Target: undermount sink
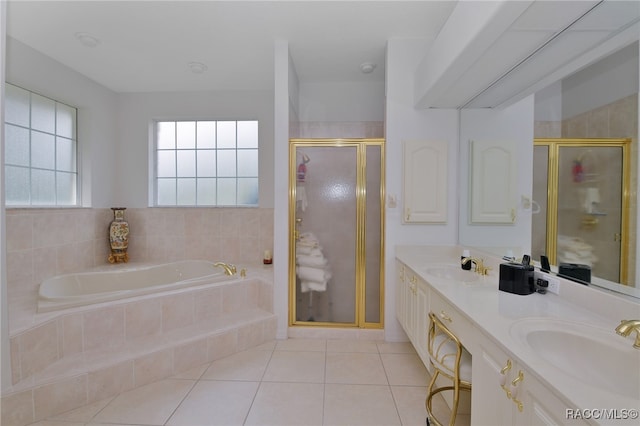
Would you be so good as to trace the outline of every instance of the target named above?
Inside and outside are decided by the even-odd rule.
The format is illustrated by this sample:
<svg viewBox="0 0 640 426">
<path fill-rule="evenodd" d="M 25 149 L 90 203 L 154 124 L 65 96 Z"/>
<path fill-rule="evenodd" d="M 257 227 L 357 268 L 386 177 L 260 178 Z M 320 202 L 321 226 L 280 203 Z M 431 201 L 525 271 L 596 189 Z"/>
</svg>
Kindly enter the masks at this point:
<svg viewBox="0 0 640 426">
<path fill-rule="evenodd" d="M 478 281 L 481 276 L 471 271 L 461 269 L 460 265 L 454 264 L 439 264 L 426 267 L 424 271 L 427 275 L 452 281 L 467 283 Z"/>
<path fill-rule="evenodd" d="M 555 367 L 559 373 L 568 375 L 585 385 L 602 389 L 635 400 L 640 399 L 640 350 L 633 348 L 631 340 L 616 334 L 614 329 L 609 330 L 577 322 L 572 322 L 553 319 L 540 318 L 521 320 L 511 326 L 511 335 L 551 366 Z"/>
</svg>

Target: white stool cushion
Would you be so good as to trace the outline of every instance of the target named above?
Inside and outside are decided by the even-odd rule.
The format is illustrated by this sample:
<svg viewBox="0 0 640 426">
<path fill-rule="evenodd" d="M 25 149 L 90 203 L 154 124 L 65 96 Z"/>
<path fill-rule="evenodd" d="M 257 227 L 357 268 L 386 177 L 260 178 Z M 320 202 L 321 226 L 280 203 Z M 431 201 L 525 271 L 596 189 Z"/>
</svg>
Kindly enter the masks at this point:
<svg viewBox="0 0 640 426">
<path fill-rule="evenodd" d="M 441 333 L 435 336 L 433 340 L 433 349 L 435 353 L 430 355 L 431 360 L 436 367 L 446 372 L 451 376 L 455 376 L 454 370 L 458 347 L 456 343 L 445 334 Z M 472 373 L 472 358 L 470 353 L 462 346 L 462 351 L 459 370 L 459 379 L 471 383 Z"/>
</svg>

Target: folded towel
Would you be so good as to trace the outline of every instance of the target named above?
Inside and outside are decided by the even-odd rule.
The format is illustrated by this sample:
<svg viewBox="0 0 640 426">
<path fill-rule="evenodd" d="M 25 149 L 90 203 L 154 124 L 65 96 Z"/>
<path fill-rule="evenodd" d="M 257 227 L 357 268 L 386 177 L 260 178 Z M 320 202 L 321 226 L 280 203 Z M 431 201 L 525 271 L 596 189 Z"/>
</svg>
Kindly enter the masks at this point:
<svg viewBox="0 0 640 426">
<path fill-rule="evenodd" d="M 298 277 L 302 280 L 321 282 L 319 283 L 325 282 L 331 278 L 331 272 L 326 269 L 309 267 L 305 266 L 298 266 L 296 269 Z"/>
<path fill-rule="evenodd" d="M 327 281 L 321 282 L 310 281 L 302 280 L 301 283 L 301 292 L 304 293 L 311 291 L 315 291 L 322 292 L 326 291 L 327 287 Z"/>
<path fill-rule="evenodd" d="M 299 255 L 304 255 L 318 257 L 324 257 L 322 252 L 322 248 L 320 247 L 315 247 L 315 248 L 303 246 L 296 246 L 296 254 Z"/>
<path fill-rule="evenodd" d="M 307 247 L 309 248 L 320 247 L 318 242 L 316 241 L 312 241 L 298 240 L 296 244 L 297 247 Z"/>
<path fill-rule="evenodd" d="M 297 264 L 301 266 L 318 267 L 322 268 L 326 266 L 328 262 L 324 256 L 315 256 L 300 254 L 299 253 L 296 257 Z"/>
</svg>

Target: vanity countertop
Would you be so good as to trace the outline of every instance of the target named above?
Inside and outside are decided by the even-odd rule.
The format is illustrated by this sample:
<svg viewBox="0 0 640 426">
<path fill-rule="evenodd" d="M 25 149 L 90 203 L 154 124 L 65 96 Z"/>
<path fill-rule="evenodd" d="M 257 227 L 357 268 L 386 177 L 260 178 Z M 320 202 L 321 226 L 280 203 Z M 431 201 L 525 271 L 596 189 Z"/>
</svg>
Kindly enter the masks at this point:
<svg viewBox="0 0 640 426">
<path fill-rule="evenodd" d="M 640 319 L 640 303 L 609 295 L 569 281 L 561 280 L 560 295 L 535 293 L 525 296 L 498 291 L 498 275 L 500 259 L 483 257 L 492 269 L 489 274 L 474 282 L 462 283 L 427 275 L 426 270 L 429 266 L 441 264 L 455 264 L 460 260 L 461 247 L 455 246 L 438 247 L 432 246 L 397 246 L 395 257 L 416 273 L 472 323 L 475 328 L 496 342 L 508 353 L 542 382 L 574 405 L 566 408 L 640 410 L 640 401 L 635 397 L 616 393 L 597 387 L 586 386 L 580 381 L 561 372 L 558 367 L 543 360 L 527 345 L 518 340 L 511 331 L 514 325 L 530 319 L 551 319 L 559 324 L 564 321 L 587 325 L 605 333 L 611 333 L 631 349 L 634 339 L 615 335 L 615 329 L 622 319 Z M 636 380 L 640 389 L 640 350 L 635 350 L 638 355 L 637 371 L 628 371 L 629 380 Z M 598 297 L 591 306 L 584 302 L 590 298 Z M 626 313 L 637 313 L 637 317 L 621 317 Z M 599 304 L 604 304 L 600 310 L 592 308 Z M 612 360 L 602 359 L 603 364 Z M 589 371 L 585 371 L 585 377 L 589 377 Z M 581 299 L 579 305 L 575 299 Z M 631 381 L 630 386 L 636 385 Z"/>
</svg>

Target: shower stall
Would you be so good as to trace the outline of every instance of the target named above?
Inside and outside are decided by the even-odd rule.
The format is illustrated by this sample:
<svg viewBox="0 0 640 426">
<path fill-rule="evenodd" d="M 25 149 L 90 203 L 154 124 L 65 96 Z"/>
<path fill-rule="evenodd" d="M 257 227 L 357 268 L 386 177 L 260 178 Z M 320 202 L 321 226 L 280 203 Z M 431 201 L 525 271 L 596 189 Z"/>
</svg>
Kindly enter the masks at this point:
<svg viewBox="0 0 640 426">
<path fill-rule="evenodd" d="M 626 284 L 631 271 L 636 265 L 628 259 L 629 231 L 629 187 L 630 165 L 629 159 L 630 139 L 534 139 L 533 198 L 537 204 L 532 222 L 532 254 L 537 260 L 542 253 L 548 256 L 552 264 L 569 263 L 590 265 L 593 276 Z"/>
<path fill-rule="evenodd" d="M 384 139 L 291 139 L 289 155 L 289 233 L 290 242 L 289 265 L 289 323 L 293 325 L 379 328 L 383 326 L 384 263 L 382 259 L 384 251 Z"/>
</svg>

